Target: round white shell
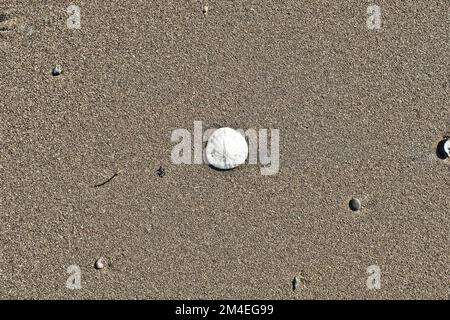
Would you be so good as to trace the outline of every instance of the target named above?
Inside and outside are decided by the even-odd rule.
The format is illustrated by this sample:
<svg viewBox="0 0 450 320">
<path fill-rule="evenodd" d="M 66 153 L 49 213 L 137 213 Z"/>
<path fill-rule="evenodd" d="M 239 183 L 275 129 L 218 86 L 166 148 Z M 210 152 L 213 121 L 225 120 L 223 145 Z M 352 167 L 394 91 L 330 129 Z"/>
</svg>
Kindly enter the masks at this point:
<svg viewBox="0 0 450 320">
<path fill-rule="evenodd" d="M 232 128 L 225 127 L 215 130 L 208 140 L 205 152 L 206 160 L 210 165 L 220 169 L 232 169 L 244 163 L 248 155 L 248 145 L 243 135 Z"/>
<path fill-rule="evenodd" d="M 450 157 L 450 139 L 448 139 L 444 144 L 443 148 L 445 152 L 446 152 L 449 157 Z"/>
</svg>

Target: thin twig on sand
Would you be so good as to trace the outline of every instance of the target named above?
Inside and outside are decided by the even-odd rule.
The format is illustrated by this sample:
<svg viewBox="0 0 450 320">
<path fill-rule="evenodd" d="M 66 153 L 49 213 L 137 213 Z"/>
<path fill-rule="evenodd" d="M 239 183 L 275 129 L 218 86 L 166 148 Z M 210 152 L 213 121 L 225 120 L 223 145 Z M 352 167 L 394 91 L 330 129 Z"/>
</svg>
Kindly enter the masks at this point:
<svg viewBox="0 0 450 320">
<path fill-rule="evenodd" d="M 114 173 L 114 175 L 110 177 L 110 178 L 103 182 L 98 184 L 94 185 L 94 188 L 102 186 L 108 183 L 121 173 L 121 170 L 117 171 L 119 172 Z"/>
</svg>

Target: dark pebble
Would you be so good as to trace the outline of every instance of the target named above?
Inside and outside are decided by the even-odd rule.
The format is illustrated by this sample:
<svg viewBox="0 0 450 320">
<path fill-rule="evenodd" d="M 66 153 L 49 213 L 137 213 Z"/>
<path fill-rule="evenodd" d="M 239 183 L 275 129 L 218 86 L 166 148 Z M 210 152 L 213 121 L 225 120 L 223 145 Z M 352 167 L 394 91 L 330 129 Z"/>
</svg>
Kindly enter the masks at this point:
<svg viewBox="0 0 450 320">
<path fill-rule="evenodd" d="M 353 211 L 357 211 L 361 209 L 361 201 L 359 199 L 353 198 L 349 201 L 349 208 Z"/>
</svg>

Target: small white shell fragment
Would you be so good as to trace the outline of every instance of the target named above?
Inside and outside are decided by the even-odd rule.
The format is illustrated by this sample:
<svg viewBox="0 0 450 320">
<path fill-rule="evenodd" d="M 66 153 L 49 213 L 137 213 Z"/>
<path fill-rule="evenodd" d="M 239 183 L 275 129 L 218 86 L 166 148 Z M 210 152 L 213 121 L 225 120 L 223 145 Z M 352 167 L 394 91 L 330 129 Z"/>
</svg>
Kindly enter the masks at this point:
<svg viewBox="0 0 450 320">
<path fill-rule="evenodd" d="M 208 13 L 208 5 L 205 5 L 203 8 L 203 12 L 206 16 Z"/>
<path fill-rule="evenodd" d="M 448 138 L 444 144 L 443 148 L 445 153 L 446 153 L 449 158 L 450 156 L 450 137 L 449 140 Z"/>
<path fill-rule="evenodd" d="M 232 169 L 244 163 L 248 155 L 248 145 L 243 135 L 232 128 L 225 127 L 215 130 L 208 140 L 205 152 L 207 162 L 211 165 L 219 169 L 227 170 L 228 169 Z"/>
<path fill-rule="evenodd" d="M 105 265 L 103 259 L 104 258 L 99 258 L 95 263 L 95 268 L 98 269 L 103 269 Z"/>
</svg>

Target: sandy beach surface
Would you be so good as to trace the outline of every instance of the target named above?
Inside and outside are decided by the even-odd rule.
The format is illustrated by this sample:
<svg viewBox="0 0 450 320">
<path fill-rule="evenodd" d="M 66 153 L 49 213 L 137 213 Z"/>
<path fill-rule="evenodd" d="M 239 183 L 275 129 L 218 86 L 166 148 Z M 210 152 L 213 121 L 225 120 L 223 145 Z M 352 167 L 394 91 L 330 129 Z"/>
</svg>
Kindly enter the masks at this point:
<svg viewBox="0 0 450 320">
<path fill-rule="evenodd" d="M 135 1 L 0 1 L 0 299 L 449 299 L 450 161 L 437 158 L 436 146 L 450 131 L 450 29 L 448 0 L 397 1 L 213 1 L 176 0 Z M 232 171 L 216 171 L 206 165 L 178 165 L 171 162 L 172 130 L 183 128 L 193 132 L 194 121 L 202 121 L 204 127 L 280 129 L 280 168 L 277 174 L 263 176 L 258 165 L 244 165 Z M 367 8 L 372 3 L 381 6 L 382 28 L 373 31 L 366 26 Z M 81 8 L 80 29 L 69 29 L 67 7 L 73 3 Z M 70 265 L 80 267 L 81 289 L 66 288 Z M 381 288 L 369 290 L 367 267 L 376 265 L 380 270 Z M 353 213 L 347 205 L 352 197 L 360 198 L 363 208 Z M 59 64 L 63 74 L 53 77 L 52 68 Z M 104 269 L 96 269 L 94 262 L 103 256 Z M 162 166 L 166 173 L 161 178 L 156 171 Z M 294 291 L 291 285 L 294 276 L 299 281 Z M 110 182 L 94 188 L 116 174 Z"/>
</svg>

